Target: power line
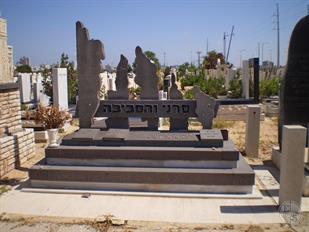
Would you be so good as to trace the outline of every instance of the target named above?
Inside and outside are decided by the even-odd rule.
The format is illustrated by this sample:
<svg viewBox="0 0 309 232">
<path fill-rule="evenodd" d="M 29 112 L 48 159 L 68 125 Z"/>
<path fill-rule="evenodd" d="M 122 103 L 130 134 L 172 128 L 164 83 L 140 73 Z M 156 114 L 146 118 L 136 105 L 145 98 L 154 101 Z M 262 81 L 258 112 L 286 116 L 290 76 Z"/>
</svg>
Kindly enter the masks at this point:
<svg viewBox="0 0 309 232">
<path fill-rule="evenodd" d="M 227 55 L 226 60 L 227 63 L 228 59 L 230 49 L 232 38 L 234 34 L 233 32 L 234 30 L 234 24 L 232 27 L 232 31 L 231 31 L 229 43 Z"/>
</svg>

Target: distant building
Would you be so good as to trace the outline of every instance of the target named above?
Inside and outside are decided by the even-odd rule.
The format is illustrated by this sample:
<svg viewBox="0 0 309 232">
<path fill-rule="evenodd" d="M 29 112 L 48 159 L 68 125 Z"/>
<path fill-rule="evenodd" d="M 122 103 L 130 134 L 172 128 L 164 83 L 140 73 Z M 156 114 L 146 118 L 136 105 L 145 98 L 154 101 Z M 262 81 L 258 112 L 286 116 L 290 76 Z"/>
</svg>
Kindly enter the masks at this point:
<svg viewBox="0 0 309 232">
<path fill-rule="evenodd" d="M 13 81 L 13 49 L 12 47 L 7 45 L 7 22 L 4 18 L 0 18 L 0 83 L 14 82 Z"/>
<path fill-rule="evenodd" d="M 275 64 L 271 61 L 263 61 L 261 69 L 264 70 L 266 70 L 273 69 L 274 65 Z"/>
<path fill-rule="evenodd" d="M 20 58 L 18 64 L 19 65 L 26 65 L 30 66 L 30 59 L 28 57 L 24 56 Z"/>
</svg>

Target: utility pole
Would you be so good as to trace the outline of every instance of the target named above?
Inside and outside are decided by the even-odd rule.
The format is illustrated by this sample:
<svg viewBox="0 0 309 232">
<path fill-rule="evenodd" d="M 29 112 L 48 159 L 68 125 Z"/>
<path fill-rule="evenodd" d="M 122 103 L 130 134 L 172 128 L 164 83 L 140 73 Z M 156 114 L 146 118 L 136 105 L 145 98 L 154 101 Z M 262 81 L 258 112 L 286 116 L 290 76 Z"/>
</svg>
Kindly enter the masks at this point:
<svg viewBox="0 0 309 232">
<path fill-rule="evenodd" d="M 277 68 L 279 68 L 280 64 L 280 30 L 279 19 L 280 21 L 279 14 L 279 5 L 277 2 L 276 7 L 276 12 L 274 16 L 275 16 L 276 22 L 275 20 L 276 26 L 275 30 L 277 31 Z"/>
<path fill-rule="evenodd" d="M 207 37 L 206 46 L 206 57 L 208 54 L 208 39 Z"/>
<path fill-rule="evenodd" d="M 191 60 L 190 63 L 192 67 L 192 49 L 190 52 L 191 59 L 190 57 Z"/>
<path fill-rule="evenodd" d="M 198 69 L 200 66 L 200 59 L 201 51 L 197 51 L 198 59 Z"/>
<path fill-rule="evenodd" d="M 230 48 L 233 35 L 235 35 L 233 33 L 234 29 L 234 25 L 233 24 L 232 29 L 230 36 L 229 44 L 226 58 L 225 62 L 227 63 L 229 55 Z"/>
<path fill-rule="evenodd" d="M 258 57 L 260 61 L 260 42 L 258 42 L 258 48 L 257 46 L 258 50 Z"/>
<path fill-rule="evenodd" d="M 223 52 L 224 60 L 226 57 L 226 37 L 229 36 L 225 33 L 227 32 L 224 32 L 223 39 Z"/>
</svg>

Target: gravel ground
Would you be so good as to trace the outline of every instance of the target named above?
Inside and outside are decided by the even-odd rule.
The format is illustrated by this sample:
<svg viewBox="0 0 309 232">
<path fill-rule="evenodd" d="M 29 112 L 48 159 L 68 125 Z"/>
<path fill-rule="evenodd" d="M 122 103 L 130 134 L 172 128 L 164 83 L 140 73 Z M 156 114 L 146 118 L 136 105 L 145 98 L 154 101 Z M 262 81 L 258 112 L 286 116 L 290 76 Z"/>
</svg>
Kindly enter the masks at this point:
<svg viewBox="0 0 309 232">
<path fill-rule="evenodd" d="M 125 224 L 120 226 L 116 226 L 106 222 L 78 221 L 65 222 L 51 219 L 46 222 L 46 219 L 41 221 L 37 219 L 18 219 L 20 220 L 4 221 L 0 221 L 0 231 L 3 232 L 80 232 L 101 232 L 105 231 L 126 232 L 132 231 L 137 232 L 160 231 L 173 232 L 206 231 L 227 232 L 263 232 L 272 231 L 276 232 L 303 231 L 303 232 L 308 231 L 309 227 L 308 225 L 304 225 L 293 228 L 286 224 L 271 224 L 251 225 L 209 224 L 179 224 L 163 223 L 141 222 L 128 222 Z"/>
</svg>

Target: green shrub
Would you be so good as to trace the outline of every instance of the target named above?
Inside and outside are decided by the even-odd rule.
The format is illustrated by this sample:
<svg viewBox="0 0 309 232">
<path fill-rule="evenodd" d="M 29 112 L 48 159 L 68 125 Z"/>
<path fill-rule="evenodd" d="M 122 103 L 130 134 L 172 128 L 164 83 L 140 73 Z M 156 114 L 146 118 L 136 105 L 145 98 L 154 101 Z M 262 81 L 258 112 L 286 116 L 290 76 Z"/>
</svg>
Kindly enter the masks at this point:
<svg viewBox="0 0 309 232">
<path fill-rule="evenodd" d="M 279 93 L 280 87 L 280 83 L 281 79 L 278 77 L 276 77 L 269 80 L 264 80 L 260 81 L 260 94 L 262 98 L 268 97 L 276 95 L 280 94 Z"/>
<path fill-rule="evenodd" d="M 230 97 L 233 98 L 241 98 L 242 96 L 242 83 L 241 79 L 232 79 L 229 84 L 230 85 L 229 90 L 230 91 L 231 91 Z"/>
<path fill-rule="evenodd" d="M 190 100 L 194 99 L 193 89 L 189 89 L 191 90 L 187 90 L 184 95 L 184 99 L 186 99 Z"/>
<path fill-rule="evenodd" d="M 199 86 L 202 91 L 211 96 L 216 97 L 219 95 L 224 95 L 226 94 L 226 90 L 224 85 L 224 81 L 225 82 L 223 77 L 219 78 L 211 78 L 205 79 L 204 75 L 202 72 L 200 75 L 196 76 L 191 76 L 186 78 L 182 78 L 180 81 L 181 83 L 181 87 L 183 90 L 185 86 Z M 188 98 L 191 97 L 192 93 L 187 91 L 186 93 L 185 93 Z"/>
</svg>

